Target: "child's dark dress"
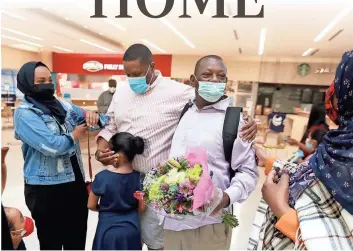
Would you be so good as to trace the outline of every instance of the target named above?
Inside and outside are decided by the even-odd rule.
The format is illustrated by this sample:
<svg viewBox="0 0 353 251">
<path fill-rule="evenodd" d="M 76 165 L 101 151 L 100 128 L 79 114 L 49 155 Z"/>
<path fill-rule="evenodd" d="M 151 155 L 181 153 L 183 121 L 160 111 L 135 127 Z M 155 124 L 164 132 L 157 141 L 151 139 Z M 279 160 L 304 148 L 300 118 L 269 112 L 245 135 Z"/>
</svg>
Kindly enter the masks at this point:
<svg viewBox="0 0 353 251">
<path fill-rule="evenodd" d="M 128 174 L 120 174 L 104 170 L 96 175 L 95 179 L 92 185 L 92 191 L 95 195 L 100 196 L 99 211 L 99 220 L 92 248 L 94 250 L 140 250 L 142 249 L 139 219 L 137 209 L 138 203 L 136 199 L 134 198 L 133 193 L 141 190 L 140 179 L 140 173 L 135 171 Z"/>
</svg>

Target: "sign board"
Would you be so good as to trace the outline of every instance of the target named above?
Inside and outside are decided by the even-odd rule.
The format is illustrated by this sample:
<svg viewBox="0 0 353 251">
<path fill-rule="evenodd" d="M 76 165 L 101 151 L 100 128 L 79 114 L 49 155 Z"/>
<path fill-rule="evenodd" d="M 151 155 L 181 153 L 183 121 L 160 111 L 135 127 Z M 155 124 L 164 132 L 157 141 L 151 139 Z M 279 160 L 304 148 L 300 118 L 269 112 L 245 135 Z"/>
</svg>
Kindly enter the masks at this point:
<svg viewBox="0 0 353 251">
<path fill-rule="evenodd" d="M 52 56 L 53 66 L 53 72 L 69 74 L 73 74 L 84 75 L 88 74 L 93 75 L 125 75 L 123 63 L 123 54 L 86 54 L 64 53 L 57 53 L 53 52 L 53 58 Z M 164 55 L 156 54 L 158 55 L 153 55 L 153 57 L 157 70 L 160 70 L 163 76 L 167 77 L 171 77 L 172 55 Z"/>
</svg>

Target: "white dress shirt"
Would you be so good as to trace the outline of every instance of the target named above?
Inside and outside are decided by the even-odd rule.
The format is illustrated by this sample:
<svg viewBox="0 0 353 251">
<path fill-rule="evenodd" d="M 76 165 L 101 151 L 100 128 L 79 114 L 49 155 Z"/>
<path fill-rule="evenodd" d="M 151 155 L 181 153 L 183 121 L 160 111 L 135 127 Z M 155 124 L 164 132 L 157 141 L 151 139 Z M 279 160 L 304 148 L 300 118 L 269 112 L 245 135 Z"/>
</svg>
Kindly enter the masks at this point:
<svg viewBox="0 0 353 251">
<path fill-rule="evenodd" d="M 226 110 L 231 100 L 227 98 L 213 105 L 205 107 L 200 110 L 194 105 L 185 114 L 179 124 L 174 135 L 171 148 L 170 157 L 174 157 L 185 156 L 187 147 L 200 146 L 206 148 L 208 157 L 207 161 L 209 172 L 213 173 L 212 181 L 214 185 L 220 188 L 228 194 L 230 199 L 230 204 L 245 201 L 255 188 L 258 180 L 258 174 L 254 151 L 251 143 L 242 140 L 239 136 L 240 132 L 238 132 L 238 136 L 234 143 L 233 147 L 231 163 L 226 161 L 224 153 L 222 133 Z M 205 220 L 204 215 L 188 217 L 187 220 L 178 220 L 165 217 L 164 228 L 170 230 L 179 231 L 189 229 L 195 229 L 205 225 L 221 223 L 222 218 L 209 216 Z M 230 182 L 230 167 L 237 172 Z M 245 124 L 241 116 L 238 130 Z"/>
</svg>

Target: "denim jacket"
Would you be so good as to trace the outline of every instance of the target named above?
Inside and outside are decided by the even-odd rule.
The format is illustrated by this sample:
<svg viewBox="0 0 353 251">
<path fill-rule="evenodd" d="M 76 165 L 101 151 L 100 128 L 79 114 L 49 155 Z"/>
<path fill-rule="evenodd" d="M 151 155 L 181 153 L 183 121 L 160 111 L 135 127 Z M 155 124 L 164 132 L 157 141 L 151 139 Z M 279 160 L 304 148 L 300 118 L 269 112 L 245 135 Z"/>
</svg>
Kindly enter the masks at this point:
<svg viewBox="0 0 353 251">
<path fill-rule="evenodd" d="M 84 111 L 79 107 L 68 102 L 60 100 L 67 112 L 65 125 L 60 125 L 55 118 L 42 112 L 24 98 L 15 112 L 14 117 L 15 138 L 23 142 L 22 149 L 24 160 L 24 178 L 26 184 L 35 185 L 52 185 L 71 182 L 76 180 L 74 174 L 70 159 L 72 155 L 76 154 L 77 158 L 82 174 L 85 179 L 79 142 L 74 140 L 72 134 L 73 128 L 85 121 Z M 100 125 L 104 126 L 106 122 L 105 115 L 100 115 Z"/>
</svg>

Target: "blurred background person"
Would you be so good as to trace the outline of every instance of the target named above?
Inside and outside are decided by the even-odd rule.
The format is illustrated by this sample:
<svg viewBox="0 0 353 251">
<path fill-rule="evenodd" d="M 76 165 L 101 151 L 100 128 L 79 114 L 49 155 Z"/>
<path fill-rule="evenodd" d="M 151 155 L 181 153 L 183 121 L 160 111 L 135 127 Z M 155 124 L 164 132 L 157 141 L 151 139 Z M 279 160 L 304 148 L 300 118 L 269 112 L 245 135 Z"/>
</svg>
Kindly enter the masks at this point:
<svg viewBox="0 0 353 251">
<path fill-rule="evenodd" d="M 14 250 L 11 237 L 9 227 L 7 223 L 7 220 L 3 205 L 1 204 L 1 250 Z M 6 166 L 5 161 L 6 156 L 9 149 L 8 147 L 2 147 L 1 150 L 1 194 L 2 194 L 6 185 L 7 175 L 7 170 Z"/>
<path fill-rule="evenodd" d="M 301 151 L 303 152 L 304 158 L 308 157 L 313 151 L 314 150 L 308 143 L 309 136 L 310 136 L 313 131 L 318 130 L 316 129 L 322 130 L 327 132 L 329 129 L 329 127 L 326 122 L 326 117 L 325 104 L 314 104 L 312 107 L 309 117 L 307 128 L 300 142 L 296 140 L 291 138 L 287 141 L 290 145 L 297 146 L 298 146 Z"/>
<path fill-rule="evenodd" d="M 33 232 L 34 228 L 33 220 L 27 217 L 23 217 L 22 213 L 18 209 L 14 208 L 6 207 L 4 208 L 1 204 L 2 210 L 1 214 L 2 218 L 2 222 L 1 243 L 2 243 L 1 250 L 26 250 L 25 244 L 23 241 L 23 237 L 27 237 Z M 2 170 L 1 177 L 1 194 L 3 194 L 6 185 L 7 177 L 7 169 L 5 161 L 6 156 L 9 150 L 9 147 L 2 147 L 1 152 L 1 166 Z"/>
<path fill-rule="evenodd" d="M 26 247 L 23 238 L 28 236 L 32 234 L 34 230 L 34 224 L 32 219 L 28 217 L 23 216 L 20 210 L 10 207 L 6 207 L 4 208 L 6 216 L 9 229 L 10 230 L 13 247 L 16 250 L 26 250 Z"/>
<path fill-rule="evenodd" d="M 106 91 L 105 91 L 99 96 L 97 104 L 99 113 L 106 114 L 110 105 L 112 101 L 113 96 L 116 90 L 117 81 L 113 79 L 111 79 L 107 82 L 109 83 L 109 89 Z"/>
</svg>

